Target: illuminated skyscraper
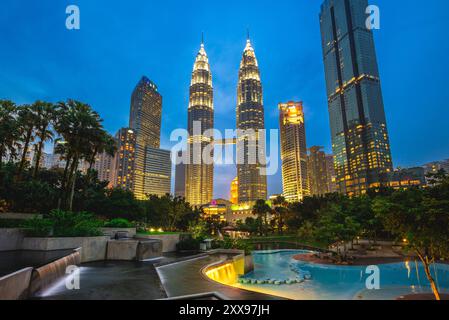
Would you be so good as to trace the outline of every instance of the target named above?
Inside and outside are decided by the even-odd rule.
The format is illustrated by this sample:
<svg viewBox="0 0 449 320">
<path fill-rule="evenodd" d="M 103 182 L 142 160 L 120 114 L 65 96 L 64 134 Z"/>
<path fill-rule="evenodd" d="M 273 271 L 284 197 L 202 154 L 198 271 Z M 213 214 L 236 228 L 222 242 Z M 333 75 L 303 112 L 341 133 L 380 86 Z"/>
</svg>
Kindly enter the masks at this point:
<svg viewBox="0 0 449 320">
<path fill-rule="evenodd" d="M 213 197 L 213 177 L 214 171 L 213 162 L 209 163 L 203 157 L 203 153 L 206 148 L 209 148 L 211 157 L 213 157 L 213 149 L 211 146 L 214 138 L 210 135 L 205 135 L 206 131 L 214 128 L 214 113 L 213 96 L 212 75 L 206 51 L 202 42 L 194 64 L 191 80 L 190 91 L 190 96 L 188 112 L 188 129 L 189 133 L 188 146 L 188 152 L 190 161 L 186 166 L 186 185 L 185 187 L 186 199 L 192 206 L 198 206 L 210 203 Z"/>
<path fill-rule="evenodd" d="M 146 148 L 145 163 L 145 173 L 144 178 L 145 194 L 145 198 L 149 195 L 155 195 L 161 197 L 171 192 L 171 172 L 172 166 L 171 157 L 171 153 L 169 150 L 165 150 L 157 148 L 148 147 Z"/>
<path fill-rule="evenodd" d="M 283 195 L 288 202 L 302 201 L 304 197 L 310 195 L 307 164 L 308 159 L 307 154 L 305 126 L 303 108 L 302 102 L 290 102 L 279 104 L 280 118 L 281 155 L 282 165 Z"/>
<path fill-rule="evenodd" d="M 117 144 L 117 151 L 114 159 L 112 173 L 112 185 L 126 190 L 133 190 L 133 178 L 135 159 L 135 154 L 136 136 L 134 131 L 129 128 L 121 128 L 117 133 L 115 137 Z"/>
<path fill-rule="evenodd" d="M 110 187 L 112 184 L 112 174 L 114 158 L 108 154 L 104 152 L 96 156 L 95 161 L 92 167 L 92 169 L 96 170 L 97 171 L 98 179 L 101 181 L 106 181 L 110 182 Z"/>
<path fill-rule="evenodd" d="M 170 187 L 167 189 L 166 181 L 172 174 L 167 172 L 167 166 L 171 166 L 170 151 L 159 150 L 160 144 L 161 121 L 162 109 L 162 98 L 156 85 L 146 77 L 142 77 L 133 92 L 131 100 L 130 123 L 130 128 L 135 132 L 135 156 L 132 179 L 132 190 L 136 198 L 140 200 L 147 199 L 148 195 L 163 195 L 170 192 Z"/>
<path fill-rule="evenodd" d="M 245 204 L 249 204 L 261 199 L 267 200 L 267 181 L 265 173 L 265 151 L 263 147 L 262 140 L 264 137 L 260 135 L 260 130 L 265 129 L 264 118 L 263 93 L 259 68 L 255 52 L 248 37 L 246 46 L 244 50 L 240 65 L 237 95 L 237 106 L 236 110 L 237 126 L 237 130 L 253 130 L 254 134 L 245 134 L 237 137 L 237 155 L 241 154 L 243 158 L 237 164 L 237 172 L 239 187 L 238 197 L 239 203 Z"/>
<path fill-rule="evenodd" d="M 155 148 L 159 148 L 160 146 L 161 123 L 162 111 L 162 97 L 158 91 L 157 86 L 145 76 L 143 76 L 133 91 L 131 99 L 130 120 L 130 128 L 136 132 L 136 140 L 139 145 L 149 146 Z"/>
<path fill-rule="evenodd" d="M 230 202 L 233 204 L 238 204 L 238 179 L 237 177 L 231 182 L 230 191 Z"/>
<path fill-rule="evenodd" d="M 327 177 L 328 179 L 327 184 L 328 182 L 328 187 L 329 193 L 333 193 L 337 192 L 336 177 L 334 165 L 334 156 L 331 154 L 327 154 L 326 157 Z"/>
<path fill-rule="evenodd" d="M 365 193 L 367 189 L 388 184 L 388 174 L 393 168 L 382 95 L 373 36 L 372 32 L 366 27 L 368 0 L 325 0 L 321 7 L 320 19 L 323 51 L 325 70 L 333 149 L 338 188 L 340 192 L 352 195 Z"/>
</svg>

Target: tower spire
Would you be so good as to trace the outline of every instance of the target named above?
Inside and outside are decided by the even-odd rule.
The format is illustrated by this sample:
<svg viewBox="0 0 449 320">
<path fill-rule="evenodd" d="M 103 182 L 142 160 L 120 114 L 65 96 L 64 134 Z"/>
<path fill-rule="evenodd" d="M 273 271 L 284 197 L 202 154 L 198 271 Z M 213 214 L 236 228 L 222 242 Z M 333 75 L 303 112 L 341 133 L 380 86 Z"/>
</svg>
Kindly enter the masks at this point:
<svg viewBox="0 0 449 320">
<path fill-rule="evenodd" d="M 202 32 L 201 35 L 201 45 L 205 46 L 204 45 L 204 32 Z"/>
<path fill-rule="evenodd" d="M 250 41 L 250 31 L 248 27 L 247 30 L 247 41 Z"/>
</svg>

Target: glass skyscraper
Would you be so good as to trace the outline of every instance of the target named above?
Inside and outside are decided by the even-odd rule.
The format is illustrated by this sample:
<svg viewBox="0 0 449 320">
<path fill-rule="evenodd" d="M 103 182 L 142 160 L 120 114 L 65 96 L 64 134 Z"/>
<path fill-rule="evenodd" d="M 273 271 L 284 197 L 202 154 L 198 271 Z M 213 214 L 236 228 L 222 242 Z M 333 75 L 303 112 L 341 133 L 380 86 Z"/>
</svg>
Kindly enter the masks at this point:
<svg viewBox="0 0 449 320">
<path fill-rule="evenodd" d="M 134 131 L 129 128 L 122 128 L 115 134 L 115 139 L 117 143 L 117 151 L 115 155 L 113 166 L 112 174 L 113 186 L 121 188 L 127 190 L 133 190 L 133 176 L 135 161 L 135 154 L 136 136 Z"/>
<path fill-rule="evenodd" d="M 322 147 L 318 146 L 313 146 L 309 148 L 308 163 L 308 174 L 309 180 L 310 194 L 316 196 L 324 195 L 330 192 L 328 183 L 329 179 L 328 180 L 327 164 L 326 155 Z"/>
<path fill-rule="evenodd" d="M 310 195 L 308 176 L 308 162 L 306 142 L 306 134 L 303 107 L 302 102 L 290 102 L 279 104 L 280 120 L 281 153 L 282 169 L 283 195 L 287 201 L 291 202 L 302 201 L 304 197 Z"/>
<path fill-rule="evenodd" d="M 334 158 L 338 190 L 349 195 L 364 194 L 367 189 L 379 187 L 388 184 L 388 174 L 393 168 L 379 75 L 372 31 L 367 28 L 366 23 L 368 16 L 365 12 L 368 5 L 368 0 L 325 0 L 321 7 L 320 19 L 324 62 Z"/>
<path fill-rule="evenodd" d="M 185 193 L 187 202 L 194 206 L 200 206 L 210 203 L 213 197 L 213 178 L 214 170 L 213 161 L 207 163 L 203 157 L 203 151 L 209 147 L 211 160 L 213 160 L 213 137 L 210 135 L 205 135 L 206 131 L 214 129 L 214 115 L 213 94 L 212 75 L 206 51 L 203 42 L 195 60 L 191 79 L 190 92 L 190 96 L 188 112 L 188 130 L 189 134 L 188 145 L 188 153 L 190 161 L 186 166 L 186 188 Z M 195 125 L 199 126 L 197 132 L 195 130 Z"/>
<path fill-rule="evenodd" d="M 237 136 L 237 155 L 241 154 L 243 158 L 241 163 L 237 163 L 238 189 L 238 199 L 239 203 L 252 203 L 260 199 L 267 200 L 267 176 L 264 174 L 265 166 L 265 151 L 262 147 L 263 139 L 260 135 L 260 130 L 265 129 L 264 116 L 263 93 L 258 62 L 253 48 L 249 39 L 245 47 L 240 65 L 239 74 L 237 96 L 238 100 L 236 109 L 237 129 L 242 130 L 253 130 L 254 134 Z"/>
<path fill-rule="evenodd" d="M 171 166 L 170 151 L 159 150 L 160 146 L 161 121 L 162 113 L 162 97 L 158 90 L 157 86 L 145 76 L 139 81 L 132 94 L 131 100 L 130 123 L 130 128 L 135 134 L 135 157 L 134 161 L 132 190 L 136 198 L 140 200 L 147 199 L 148 195 L 163 195 L 170 192 L 170 186 L 167 190 L 166 184 L 167 176 L 171 176 L 171 171 L 168 175 L 165 166 L 160 166 L 161 159 Z M 161 172 L 156 172 L 158 167 Z M 157 182 L 160 177 L 161 181 Z"/>
</svg>

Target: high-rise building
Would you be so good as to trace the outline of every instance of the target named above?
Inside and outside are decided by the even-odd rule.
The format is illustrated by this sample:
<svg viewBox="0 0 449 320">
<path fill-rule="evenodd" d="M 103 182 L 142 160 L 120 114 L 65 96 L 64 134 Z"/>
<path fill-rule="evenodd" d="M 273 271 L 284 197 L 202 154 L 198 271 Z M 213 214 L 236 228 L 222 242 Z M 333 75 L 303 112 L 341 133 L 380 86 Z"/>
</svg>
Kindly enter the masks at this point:
<svg viewBox="0 0 449 320">
<path fill-rule="evenodd" d="M 239 203 L 245 204 L 252 203 L 260 199 L 267 200 L 267 178 L 265 172 L 265 162 L 264 138 L 259 131 L 265 129 L 264 116 L 263 93 L 259 67 L 255 52 L 248 37 L 240 65 L 238 82 L 236 115 L 237 121 L 237 129 L 246 132 L 237 136 L 237 153 L 238 157 L 237 172 L 239 186 L 238 197 Z"/>
<path fill-rule="evenodd" d="M 230 190 L 230 202 L 233 204 L 238 204 L 238 177 L 236 177 L 236 179 L 235 177 L 231 183 Z"/>
<path fill-rule="evenodd" d="M 333 149 L 338 190 L 349 195 L 365 193 L 367 189 L 388 185 L 388 174 L 393 168 L 379 75 L 372 31 L 366 27 L 368 0 L 325 0 L 321 7 L 320 20 L 323 52 Z"/>
<path fill-rule="evenodd" d="M 101 181 L 106 181 L 110 182 L 110 185 L 112 185 L 112 181 L 113 175 L 112 177 L 113 167 L 114 157 L 113 157 L 106 153 L 102 153 L 98 155 L 97 155 L 95 159 L 95 161 L 92 167 L 92 169 L 96 170 L 98 175 L 98 179 Z"/>
<path fill-rule="evenodd" d="M 188 153 L 190 160 L 186 167 L 186 199 L 192 206 L 198 206 L 210 203 L 213 196 L 213 176 L 214 172 L 213 161 L 203 158 L 203 154 L 207 147 L 210 151 L 210 160 L 213 160 L 213 138 L 212 134 L 207 135 L 207 131 L 211 132 L 214 127 L 214 115 L 213 94 L 212 75 L 207 54 L 203 42 L 195 60 L 191 79 L 189 104 L 188 111 L 188 130 L 189 134 L 188 145 Z"/>
<path fill-rule="evenodd" d="M 334 156 L 331 154 L 327 154 L 326 157 L 327 178 L 328 190 L 329 193 L 337 193 L 336 177 L 334 165 Z"/>
<path fill-rule="evenodd" d="M 329 193 L 328 182 L 328 172 L 327 166 L 326 155 L 324 151 L 322 151 L 323 147 L 318 146 L 314 146 L 309 149 L 308 162 L 308 174 L 309 180 L 310 194 L 318 196 L 323 195 Z"/>
<path fill-rule="evenodd" d="M 145 168 L 145 176 L 144 180 L 145 190 L 144 199 L 150 195 L 155 195 L 160 197 L 171 193 L 171 171 L 172 167 L 171 156 L 171 152 L 167 150 L 157 149 L 159 148 L 146 147 Z"/>
<path fill-rule="evenodd" d="M 175 197 L 178 197 L 185 198 L 186 180 L 186 165 L 182 162 L 178 164 L 176 164 L 175 171 Z M 183 151 L 179 151 L 178 153 L 178 157 L 181 158 L 183 153 Z"/>
<path fill-rule="evenodd" d="M 149 146 L 153 148 L 159 148 L 160 146 L 161 123 L 162 111 L 162 97 L 158 90 L 157 85 L 147 78 L 148 77 L 143 76 L 136 86 L 132 94 L 131 100 L 130 119 L 130 128 L 136 132 L 136 142 L 140 145 Z"/>
<path fill-rule="evenodd" d="M 307 154 L 306 139 L 304 115 L 302 102 L 290 102 L 279 104 L 280 118 L 281 157 L 282 165 L 283 195 L 288 202 L 302 201 L 304 197 L 310 195 L 307 164 L 308 160 Z"/>
<path fill-rule="evenodd" d="M 135 158 L 136 134 L 132 129 L 128 128 L 121 128 L 117 133 L 115 137 L 117 144 L 117 151 L 114 158 L 111 181 L 112 179 L 112 186 L 132 191 L 133 189 L 133 185 Z"/>
<path fill-rule="evenodd" d="M 154 151 L 147 148 L 158 149 L 160 145 L 161 120 L 162 110 L 162 97 L 158 90 L 157 86 L 150 80 L 146 77 L 142 77 L 132 93 L 131 101 L 130 120 L 130 128 L 134 131 L 136 140 L 135 149 L 132 190 L 136 198 L 140 200 L 146 199 L 148 195 L 157 193 L 158 190 L 151 189 L 155 186 L 147 184 L 151 183 L 150 174 L 147 167 L 151 161 L 148 158 Z"/>
</svg>

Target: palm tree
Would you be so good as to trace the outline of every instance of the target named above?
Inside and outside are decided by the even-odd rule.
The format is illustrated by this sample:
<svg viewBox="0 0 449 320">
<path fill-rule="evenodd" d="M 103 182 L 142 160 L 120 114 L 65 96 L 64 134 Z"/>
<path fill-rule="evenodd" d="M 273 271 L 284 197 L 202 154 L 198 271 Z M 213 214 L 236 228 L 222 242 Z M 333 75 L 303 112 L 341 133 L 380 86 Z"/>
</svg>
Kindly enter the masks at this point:
<svg viewBox="0 0 449 320">
<path fill-rule="evenodd" d="M 271 211 L 271 207 L 267 204 L 265 200 L 257 200 L 252 210 L 253 215 L 257 215 L 261 222 L 260 229 L 260 231 L 261 235 L 266 234 L 267 229 L 268 225 L 268 215 Z"/>
<path fill-rule="evenodd" d="M 274 211 L 277 217 L 278 223 L 278 232 L 281 236 L 283 232 L 283 228 L 285 224 L 284 221 L 284 216 L 288 211 L 288 203 L 285 198 L 286 197 L 280 196 L 278 196 L 273 202 L 274 207 Z"/>
<path fill-rule="evenodd" d="M 6 100 L 0 100 L 0 170 L 3 164 L 3 158 L 9 153 L 11 159 L 16 158 L 16 153 L 17 149 L 19 133 L 19 127 L 16 118 L 17 107 L 12 101 Z"/>
<path fill-rule="evenodd" d="M 45 142 L 49 140 L 53 140 L 54 133 L 51 129 L 51 126 L 54 122 L 56 118 L 57 113 L 55 108 L 53 104 L 41 101 L 37 101 L 34 105 L 36 111 L 37 131 L 37 137 L 39 137 L 39 142 L 37 146 L 35 164 L 33 175 L 33 178 L 36 178 L 39 169 L 39 165 L 43 150 Z"/>
<path fill-rule="evenodd" d="M 55 129 L 61 137 L 59 140 L 62 147 L 59 147 L 58 152 L 62 152 L 67 163 L 62 185 L 62 190 L 61 195 L 68 210 L 72 209 L 73 200 L 76 176 L 80 162 L 84 160 L 90 160 L 95 152 L 93 141 L 98 141 L 101 137 L 106 135 L 101 123 L 102 119 L 89 105 L 70 99 L 67 103 L 59 102 L 60 116 L 55 124 Z"/>
<path fill-rule="evenodd" d="M 21 134 L 22 146 L 22 152 L 21 159 L 17 173 L 17 179 L 20 180 L 23 171 L 25 166 L 26 159 L 26 155 L 31 144 L 34 140 L 34 133 L 36 120 L 36 116 L 34 110 L 34 106 L 26 105 L 22 105 L 24 106 L 19 107 L 18 116 L 18 120 Z"/>
</svg>

